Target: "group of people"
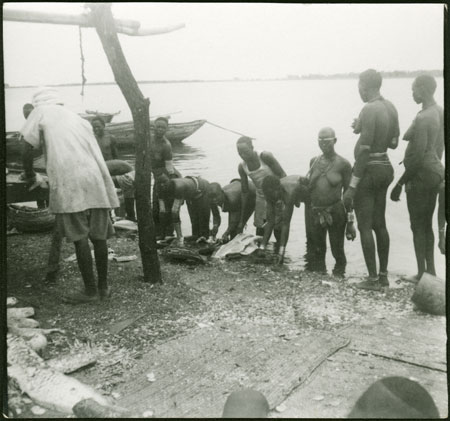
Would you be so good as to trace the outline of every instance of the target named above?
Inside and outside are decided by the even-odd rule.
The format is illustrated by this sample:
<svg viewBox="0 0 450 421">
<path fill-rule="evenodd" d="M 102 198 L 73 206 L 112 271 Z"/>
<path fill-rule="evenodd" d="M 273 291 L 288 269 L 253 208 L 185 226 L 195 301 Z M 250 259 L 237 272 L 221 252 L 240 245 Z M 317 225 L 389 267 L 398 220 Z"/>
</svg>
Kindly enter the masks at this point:
<svg viewBox="0 0 450 421">
<path fill-rule="evenodd" d="M 181 229 L 180 208 L 186 201 L 192 228 L 192 239 L 216 237 L 221 223 L 221 210 L 228 214 L 228 225 L 220 240 L 224 244 L 243 231 L 252 213 L 257 234 L 261 239 L 258 254 L 264 256 L 273 232 L 276 241 L 274 251 L 278 263 L 283 263 L 294 208 L 304 202 L 308 269 L 325 273 L 326 238 L 328 233 L 332 254 L 335 260 L 333 275 L 343 276 L 346 268 L 344 241 L 356 239 L 355 218 L 357 223 L 368 274 L 367 279 L 355 286 L 362 289 L 379 290 L 388 285 L 389 235 L 386 226 L 385 215 L 387 191 L 394 178 L 394 172 L 388 156 L 388 150 L 397 148 L 400 134 L 397 110 L 393 104 L 381 95 L 382 76 L 370 68 L 359 76 L 359 93 L 365 105 L 352 125 L 354 133 L 360 135 L 354 149 L 355 165 L 335 152 L 337 137 L 332 127 L 323 127 L 318 134 L 318 145 L 322 153 L 311 159 L 307 175 L 287 175 L 272 153 L 265 151 L 259 153 L 254 149 L 251 138 L 242 137 L 237 140 L 237 151 L 242 161 L 238 167 L 238 176 L 225 186 L 194 176 L 183 176 L 174 168 L 171 145 L 165 136 L 169 122 L 164 116 L 155 120 L 155 130 L 151 140 L 151 162 L 154 178 L 152 212 L 159 240 L 176 234 L 175 244 L 184 245 L 184 237 Z M 37 176 L 33 169 L 33 158 L 37 151 L 44 154 L 50 189 L 50 211 L 55 213 L 59 232 L 75 245 L 77 259 L 86 289 L 68 297 L 68 302 L 77 303 L 108 297 L 110 292 L 106 279 L 107 269 L 107 240 L 113 233 L 109 211 L 119 207 L 116 187 L 123 191 L 126 218 L 135 220 L 134 186 L 134 169 L 126 162 L 119 160 L 115 139 L 105 131 L 105 123 L 99 116 L 90 123 L 64 107 L 55 88 L 44 88 L 34 95 L 33 104 L 21 133 L 25 143 L 23 159 L 25 180 L 34 184 Z M 423 106 L 402 138 L 409 142 L 403 162 L 405 171 L 391 192 L 391 200 L 398 201 L 405 185 L 418 270 L 412 281 L 418 281 L 424 272 L 435 275 L 432 220 L 437 198 L 440 192 L 439 221 L 439 248 L 445 253 L 444 167 L 441 162 L 444 146 L 443 109 L 433 100 L 437 82 L 432 76 L 424 74 L 414 80 L 412 87 L 414 101 Z M 95 284 L 88 237 L 93 241 L 98 278 Z"/>
</svg>

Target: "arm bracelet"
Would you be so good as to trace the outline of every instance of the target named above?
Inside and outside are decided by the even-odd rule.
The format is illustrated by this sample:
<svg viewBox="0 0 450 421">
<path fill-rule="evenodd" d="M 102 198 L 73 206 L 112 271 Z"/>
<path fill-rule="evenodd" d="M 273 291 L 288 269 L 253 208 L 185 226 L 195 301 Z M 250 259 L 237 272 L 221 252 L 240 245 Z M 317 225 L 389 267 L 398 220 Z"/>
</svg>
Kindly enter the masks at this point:
<svg viewBox="0 0 450 421">
<path fill-rule="evenodd" d="M 353 212 L 348 212 L 347 215 L 347 221 L 348 223 L 353 222 L 354 222 L 355 217 Z"/>
<path fill-rule="evenodd" d="M 352 175 L 349 185 L 349 187 L 356 188 L 359 182 L 360 182 L 360 178 L 353 175 Z"/>
</svg>

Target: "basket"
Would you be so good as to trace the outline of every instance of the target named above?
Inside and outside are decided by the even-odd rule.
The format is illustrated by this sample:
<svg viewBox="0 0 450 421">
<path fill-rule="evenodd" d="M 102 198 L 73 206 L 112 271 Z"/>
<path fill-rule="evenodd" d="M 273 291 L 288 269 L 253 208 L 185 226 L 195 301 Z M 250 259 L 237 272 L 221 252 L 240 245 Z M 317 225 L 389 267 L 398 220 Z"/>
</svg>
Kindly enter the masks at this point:
<svg viewBox="0 0 450 421">
<path fill-rule="evenodd" d="M 15 227 L 18 231 L 25 232 L 45 232 L 50 231 L 53 229 L 55 222 L 55 215 L 51 213 L 48 208 L 41 209 L 11 204 L 7 206 L 8 224 L 11 227 Z"/>
</svg>

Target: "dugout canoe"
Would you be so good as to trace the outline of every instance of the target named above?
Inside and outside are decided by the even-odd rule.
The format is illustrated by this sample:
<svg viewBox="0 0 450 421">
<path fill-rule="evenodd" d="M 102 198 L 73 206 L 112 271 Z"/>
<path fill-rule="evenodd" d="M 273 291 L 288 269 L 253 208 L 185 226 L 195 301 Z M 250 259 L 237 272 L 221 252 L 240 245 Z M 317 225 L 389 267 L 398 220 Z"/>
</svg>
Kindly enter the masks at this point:
<svg viewBox="0 0 450 421">
<path fill-rule="evenodd" d="M 206 123 L 206 120 L 194 120 L 194 121 L 178 123 L 169 123 L 168 129 L 166 133 L 167 139 L 173 144 L 178 144 L 198 130 Z M 106 124 L 106 132 L 112 135 L 116 138 L 119 148 L 134 147 L 134 125 L 132 121 L 116 123 Z M 19 141 L 20 136 L 19 132 L 6 132 L 6 151 L 7 161 L 11 160 L 13 156 L 17 156 L 21 154 L 21 145 Z M 154 121 L 151 119 L 150 132 L 154 133 Z"/>
<path fill-rule="evenodd" d="M 168 129 L 166 133 L 167 139 L 173 144 L 178 144 L 198 130 L 206 123 L 206 120 L 195 120 L 190 122 L 178 123 L 169 123 Z M 117 123 L 111 123 L 106 125 L 106 132 L 110 134 L 116 138 L 119 147 L 125 147 L 134 146 L 134 125 L 132 121 Z M 150 120 L 150 130 L 152 134 L 154 131 L 154 121 Z"/>
<path fill-rule="evenodd" d="M 105 124 L 110 123 L 114 117 L 120 113 L 120 111 L 119 111 L 115 113 L 104 113 L 96 111 L 86 110 L 85 113 L 79 113 L 80 117 L 89 121 L 91 123 L 94 118 L 98 117 L 102 118 L 105 123 Z"/>
</svg>

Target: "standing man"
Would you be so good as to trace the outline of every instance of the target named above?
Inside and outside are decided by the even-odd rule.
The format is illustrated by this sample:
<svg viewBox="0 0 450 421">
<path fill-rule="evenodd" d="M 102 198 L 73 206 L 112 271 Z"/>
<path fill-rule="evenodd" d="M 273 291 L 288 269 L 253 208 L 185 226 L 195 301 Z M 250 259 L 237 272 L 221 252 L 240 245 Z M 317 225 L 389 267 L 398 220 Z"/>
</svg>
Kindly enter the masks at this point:
<svg viewBox="0 0 450 421">
<path fill-rule="evenodd" d="M 173 205 L 173 198 L 167 197 L 161 201 L 160 198 L 160 186 L 158 182 L 159 176 L 164 174 L 171 178 L 180 178 L 181 174 L 176 170 L 173 164 L 172 147 L 170 142 L 165 135 L 168 129 L 169 120 L 165 117 L 159 117 L 154 121 L 155 129 L 151 140 L 152 148 L 152 155 L 151 160 L 152 172 L 155 178 L 153 187 L 152 210 L 153 218 L 155 223 L 157 240 L 163 239 L 167 236 L 172 236 L 174 231 L 174 226 L 171 221 L 170 214 L 160 208 L 160 204 L 164 202 L 164 209 L 171 209 Z"/>
<path fill-rule="evenodd" d="M 133 221 L 136 221 L 135 210 L 134 171 L 130 165 L 130 170 L 126 173 L 119 174 L 110 172 L 113 178 L 114 183 L 116 187 L 122 190 L 126 215 L 126 219 Z M 118 154 L 116 140 L 113 136 L 105 133 L 105 122 L 101 117 L 97 116 L 91 120 L 92 128 L 105 161 L 111 162 L 113 166 L 118 158 Z"/>
<path fill-rule="evenodd" d="M 114 159 L 118 159 L 118 154 L 117 149 L 116 142 L 115 138 L 111 135 L 105 133 L 105 124 L 104 120 L 100 117 L 96 115 L 91 122 L 92 128 L 96 138 L 102 154 L 105 161 L 113 160 Z"/>
<path fill-rule="evenodd" d="M 56 215 L 56 223 L 61 236 L 66 237 L 68 241 L 74 242 L 78 265 L 84 282 L 84 290 L 67 296 L 64 301 L 75 304 L 95 301 L 99 295 L 101 299 L 109 297 L 110 291 L 107 282 L 108 250 L 106 241 L 114 232 L 109 215 L 109 210 L 119 206 L 114 185 L 91 127 L 90 123 L 64 107 L 56 90 L 52 88 L 41 88 L 33 97 L 34 110 L 21 130 L 25 142 L 23 155 L 24 179 L 30 183 L 36 182 L 39 175 L 33 171 L 33 148 L 43 148 L 50 191 L 50 211 Z M 93 242 L 98 278 L 98 283 L 95 282 L 91 253 L 88 238 Z"/>
<path fill-rule="evenodd" d="M 227 185 L 222 188 L 219 183 L 210 183 L 209 194 L 208 192 L 209 198 L 212 204 L 221 207 L 223 212 L 228 213 L 228 226 L 222 237 L 222 242 L 225 243 L 233 239 L 238 233 L 238 227 L 241 216 L 242 199 L 241 198 L 242 194 L 241 179 L 234 179 Z M 248 190 L 249 196 L 246 203 L 247 207 L 244 210 L 244 224 L 246 224 L 248 220 L 253 213 L 255 209 L 256 190 L 251 180 L 248 184 L 249 192 Z"/>
<path fill-rule="evenodd" d="M 343 278 L 346 266 L 346 258 L 344 250 L 344 242 L 345 230 L 348 239 L 353 241 L 356 236 L 353 213 L 346 213 L 342 200 L 342 193 L 346 191 L 349 185 L 352 171 L 350 163 L 335 152 L 334 146 L 337 140 L 333 129 L 328 126 L 320 130 L 318 137 L 319 147 L 323 153 L 311 160 L 309 174 L 309 199 L 307 204 L 310 217 L 306 222 L 309 226 L 310 238 L 311 269 L 321 272 L 326 272 L 325 256 L 326 252 L 326 237 L 328 233 L 332 253 L 336 263 L 332 273 Z"/>
<path fill-rule="evenodd" d="M 238 153 L 243 161 L 239 164 L 238 171 L 241 179 L 242 189 L 242 199 L 241 216 L 238 228 L 238 232 L 242 232 L 244 228 L 244 211 L 247 207 L 247 202 L 249 198 L 248 177 L 252 180 L 256 190 L 256 197 L 254 223 L 257 235 L 263 235 L 264 231 L 263 227 L 266 221 L 266 202 L 262 188 L 262 183 L 265 177 L 269 175 L 273 175 L 279 178 L 286 177 L 286 174 L 272 153 L 264 151 L 260 153 L 254 150 L 251 138 L 247 137 L 240 137 L 237 142 L 237 147 Z"/>
<path fill-rule="evenodd" d="M 408 280 L 418 283 L 424 272 L 436 275 L 434 260 L 434 235 L 432 227 L 433 217 L 437 196 L 444 180 L 445 171 L 440 159 L 444 148 L 444 119 L 442 107 L 436 104 L 434 97 L 436 82 L 432 75 L 420 75 L 414 81 L 412 87 L 413 99 L 418 104 L 422 104 L 422 108 L 405 134 L 403 139 L 409 142 L 405 152 L 403 163 L 406 170 L 390 194 L 393 201 L 398 201 L 402 190 L 402 186 L 406 184 L 407 203 L 410 219 L 418 270 L 417 274 Z M 440 228 L 446 222 L 440 215 Z"/>
<path fill-rule="evenodd" d="M 383 287 L 389 285 L 387 270 L 390 240 L 385 221 L 385 213 L 387 189 L 393 178 L 393 168 L 386 153 L 388 148 L 395 149 L 398 144 L 399 128 L 397 111 L 392 103 L 382 97 L 380 93 L 382 78 L 379 72 L 370 69 L 360 74 L 358 87 L 361 98 L 366 104 L 363 108 L 358 118 L 353 124 L 354 132 L 360 135 L 354 150 L 355 162 L 349 187 L 344 194 L 344 204 L 347 210 L 355 209 L 364 257 L 368 271 L 368 276 L 365 281 L 355 285 L 357 288 L 380 291 Z M 379 272 L 377 276 L 376 248 L 379 256 Z M 375 249 L 375 243 L 372 231 L 375 232 L 377 246 Z"/>
</svg>

